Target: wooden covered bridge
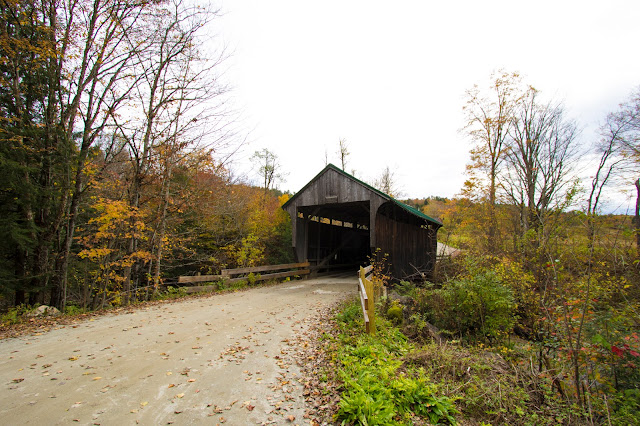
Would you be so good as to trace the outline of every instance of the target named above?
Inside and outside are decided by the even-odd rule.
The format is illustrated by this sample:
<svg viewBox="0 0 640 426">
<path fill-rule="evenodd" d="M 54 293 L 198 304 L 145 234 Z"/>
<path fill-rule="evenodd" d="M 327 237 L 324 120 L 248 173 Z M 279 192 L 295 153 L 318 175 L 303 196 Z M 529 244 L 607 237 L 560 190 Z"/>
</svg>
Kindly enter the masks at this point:
<svg viewBox="0 0 640 426">
<path fill-rule="evenodd" d="M 292 221 L 292 244 L 297 261 L 301 262 L 307 260 L 317 268 L 339 265 L 365 264 L 371 254 L 386 255 L 391 276 L 397 279 L 432 275 L 435 266 L 437 242 L 435 237 L 442 223 L 372 187 L 333 165 L 329 164 L 315 177 L 282 206 L 290 214 Z"/>
</svg>

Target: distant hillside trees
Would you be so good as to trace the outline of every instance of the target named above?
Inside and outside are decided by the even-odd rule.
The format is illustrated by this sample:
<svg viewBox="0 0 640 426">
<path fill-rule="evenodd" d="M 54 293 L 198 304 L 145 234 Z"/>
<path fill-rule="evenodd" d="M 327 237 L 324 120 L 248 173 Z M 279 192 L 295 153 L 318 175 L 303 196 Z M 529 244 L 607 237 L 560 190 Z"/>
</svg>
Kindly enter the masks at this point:
<svg viewBox="0 0 640 426">
<path fill-rule="evenodd" d="M 264 194 L 268 201 L 254 204 L 255 190 L 233 179 L 226 163 L 238 145 L 232 112 L 228 108 L 227 88 L 220 79 L 220 65 L 225 56 L 224 48 L 206 35 L 217 16 L 217 12 L 182 0 L 124 2 L 120 1 L 5 0 L 0 9 L 0 239 L 0 289 L 4 305 L 48 303 L 63 309 L 69 301 L 88 308 L 126 302 L 155 293 L 167 274 L 189 264 L 202 270 L 236 264 L 237 257 L 218 254 L 234 252 L 253 229 L 262 251 L 258 256 L 269 257 L 269 242 L 283 218 L 277 217 L 278 201 L 272 194 Z M 251 217 L 248 211 L 257 205 L 264 214 Z"/>
</svg>

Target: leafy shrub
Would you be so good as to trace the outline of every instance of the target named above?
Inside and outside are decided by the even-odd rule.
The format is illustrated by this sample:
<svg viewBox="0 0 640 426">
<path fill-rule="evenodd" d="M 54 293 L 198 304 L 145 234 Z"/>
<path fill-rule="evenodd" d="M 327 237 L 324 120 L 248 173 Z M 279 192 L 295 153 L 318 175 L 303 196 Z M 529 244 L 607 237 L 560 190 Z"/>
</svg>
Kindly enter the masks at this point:
<svg viewBox="0 0 640 426">
<path fill-rule="evenodd" d="M 629 424 L 630 419 L 640 419 L 640 389 L 628 389 L 623 392 L 619 393 L 615 399 L 614 404 L 614 424 Z"/>
<path fill-rule="evenodd" d="M 399 283 L 394 286 L 394 290 L 399 294 L 404 296 L 415 297 L 416 293 L 416 286 L 410 282 L 404 281 L 400 281 Z"/>
<path fill-rule="evenodd" d="M 419 416 L 428 418 L 432 424 L 438 424 L 444 421 L 452 424 L 456 423 L 455 418 L 451 414 L 458 412 L 452 399 L 446 396 L 438 395 L 438 387 L 434 384 L 427 381 L 422 373 L 416 378 L 410 378 L 402 375 L 391 383 L 392 393 L 392 398 L 401 407 L 414 413 Z"/>
<path fill-rule="evenodd" d="M 255 284 L 258 280 L 260 278 L 260 274 L 249 273 L 247 277 L 247 281 L 250 286 Z"/>
<path fill-rule="evenodd" d="M 374 387 L 367 386 L 366 391 L 361 385 L 356 382 L 350 382 L 348 391 L 343 394 L 339 403 L 339 408 L 338 417 L 344 423 L 351 424 L 374 425 L 391 424 L 395 412 L 395 408 L 388 397 L 389 396 L 380 385 L 373 384 Z"/>
<path fill-rule="evenodd" d="M 182 297 L 186 295 L 186 288 L 182 287 L 167 286 L 167 290 L 164 294 L 160 295 L 160 298 L 167 299 L 171 299 L 178 298 Z"/>
<path fill-rule="evenodd" d="M 403 306 L 398 303 L 394 301 L 388 309 L 386 313 L 387 318 L 391 321 L 396 325 L 402 324 L 403 318 Z"/>
<path fill-rule="evenodd" d="M 64 311 L 65 315 L 67 315 L 72 316 L 81 314 L 85 312 L 85 309 L 73 304 L 68 304 L 67 306 L 66 304 Z"/>
<path fill-rule="evenodd" d="M 477 272 L 472 276 L 462 278 L 446 283 L 442 289 L 434 290 L 430 298 L 433 318 L 436 325 L 460 336 L 467 336 L 473 339 L 487 339 L 493 341 L 502 339 L 511 332 L 515 323 L 515 304 L 512 291 L 506 287 L 494 272 L 484 270 Z"/>
</svg>

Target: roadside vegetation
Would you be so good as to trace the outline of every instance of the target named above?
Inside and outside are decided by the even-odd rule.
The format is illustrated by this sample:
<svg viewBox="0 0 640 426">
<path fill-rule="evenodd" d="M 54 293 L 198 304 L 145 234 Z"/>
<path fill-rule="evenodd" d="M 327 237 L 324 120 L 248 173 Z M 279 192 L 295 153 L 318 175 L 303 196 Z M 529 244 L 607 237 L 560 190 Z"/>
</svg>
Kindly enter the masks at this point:
<svg viewBox="0 0 640 426">
<path fill-rule="evenodd" d="M 476 258 L 466 256 L 453 261 L 459 273 L 444 282 L 419 284 L 402 282 L 377 304 L 377 335 L 365 335 L 359 301 L 345 305 L 337 316 L 338 332 L 331 348 L 337 380 L 343 384 L 336 422 L 346 424 L 465 424 L 576 425 L 593 424 L 631 425 L 640 417 L 640 399 L 638 365 L 639 345 L 635 313 L 611 305 L 600 291 L 589 309 L 589 321 L 582 334 L 579 350 L 572 352 L 578 332 L 582 304 L 575 299 L 555 294 L 553 303 L 560 305 L 540 312 L 540 301 L 524 283 L 533 282 L 518 266 L 511 264 L 505 272 L 504 261 L 479 265 Z M 577 368 L 580 380 L 576 389 L 575 374 Z"/>
<path fill-rule="evenodd" d="M 377 338 L 362 338 L 338 358 L 358 367 L 340 365 L 345 385 L 341 406 L 352 407 L 351 401 L 384 401 L 373 411 L 341 410 L 340 415 L 347 423 L 370 424 L 368 416 L 381 416 L 389 422 L 414 423 L 413 414 L 428 422 L 448 422 L 449 417 L 436 419 L 394 403 L 392 382 L 406 372 L 415 380 L 426 378 L 423 386 L 434 390 L 433 397 L 455 402 L 455 421 L 465 424 L 512 424 L 621 425 L 638 424 L 640 409 L 640 201 L 631 215 L 606 213 L 619 190 L 632 188 L 640 199 L 639 167 L 640 92 L 634 92 L 618 109 L 607 116 L 599 131 L 601 136 L 591 151 L 580 145 L 576 122 L 570 118 L 560 102 L 546 99 L 516 73 L 500 72 L 494 74 L 486 88 L 475 86 L 467 92 L 465 132 L 472 143 L 466 181 L 458 199 L 435 197 L 407 202 L 443 223 L 438 240 L 459 249 L 452 257 L 441 259 L 433 276 L 425 282 L 389 282 L 392 289 L 377 309 L 392 325 L 384 323 Z M 388 335 L 399 331 L 413 344 L 399 349 L 380 349 Z M 352 368 L 365 369 L 361 376 L 374 375 L 368 389 L 352 385 Z M 380 370 L 372 360 L 386 357 L 388 370 Z M 580 178 L 577 166 L 589 168 L 589 179 Z M 373 358 L 349 358 L 349 353 L 374 354 Z M 396 346 L 405 338 L 397 336 L 391 340 Z"/>
</svg>

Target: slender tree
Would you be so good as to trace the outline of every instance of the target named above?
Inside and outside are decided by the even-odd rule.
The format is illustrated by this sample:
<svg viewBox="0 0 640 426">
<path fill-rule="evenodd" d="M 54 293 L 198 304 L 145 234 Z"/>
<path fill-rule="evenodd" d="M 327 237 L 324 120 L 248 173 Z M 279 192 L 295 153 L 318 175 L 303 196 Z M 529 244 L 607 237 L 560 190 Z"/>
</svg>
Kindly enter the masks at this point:
<svg viewBox="0 0 640 426">
<path fill-rule="evenodd" d="M 576 123 L 568 119 L 561 104 L 543 103 L 539 102 L 539 91 L 530 87 L 518 103 L 508 134 L 505 172 L 501 180 L 501 187 L 506 191 L 507 199 L 519 209 L 521 235 L 531 230 L 540 231 L 551 212 L 563 209 L 564 205 L 571 197 L 575 188 L 572 184 L 576 181 L 571 173 L 576 158 L 577 130 Z"/>
<path fill-rule="evenodd" d="M 389 166 L 386 166 L 380 176 L 374 182 L 374 186 L 378 188 L 383 192 L 391 196 L 392 197 L 397 198 L 402 195 L 400 190 L 398 187 L 397 179 L 394 171 L 391 170 Z"/>
<path fill-rule="evenodd" d="M 346 139 L 342 138 L 339 140 L 338 155 L 339 157 L 341 162 L 342 170 L 346 170 L 347 163 L 347 159 L 350 154 L 349 150 L 348 149 L 348 145 Z"/>
<path fill-rule="evenodd" d="M 123 272 L 124 291 L 127 296 L 132 290 L 132 279 L 138 284 L 144 277 L 143 268 L 146 262 L 156 291 L 160 282 L 161 267 L 167 233 L 168 210 L 171 203 L 172 179 L 175 168 L 189 153 L 221 151 L 228 142 L 232 131 L 228 129 L 229 117 L 223 98 L 228 88 L 218 81 L 217 71 L 225 55 L 223 50 L 207 56 L 200 48 L 204 30 L 217 15 L 216 11 L 193 5 L 181 0 L 171 0 L 150 7 L 145 18 L 146 49 L 138 51 L 134 71 L 140 77 L 135 83 L 130 97 L 132 101 L 125 120 L 115 119 L 116 132 L 125 140 L 131 165 L 129 181 L 129 205 L 135 210 L 142 208 L 142 195 L 146 186 L 158 183 L 157 210 L 152 240 L 153 262 L 135 258 L 138 251 L 138 233 L 132 232 L 129 241 L 128 254 L 131 258 Z"/>
<path fill-rule="evenodd" d="M 471 153 L 471 163 L 467 168 L 470 178 L 466 185 L 469 190 L 482 193 L 486 209 L 486 224 L 485 228 L 487 248 L 492 252 L 497 251 L 497 231 L 498 227 L 496 209 L 499 174 L 505 158 L 508 133 L 514 119 L 515 111 L 521 96 L 520 83 L 521 79 L 518 73 L 509 73 L 504 70 L 493 74 L 490 79 L 491 83 L 489 89 L 482 89 L 477 85 L 466 92 L 467 101 L 463 109 L 465 113 L 466 123 L 464 130 L 474 144 Z"/>
<path fill-rule="evenodd" d="M 622 160 L 619 166 L 618 170 L 628 182 L 633 182 L 636 192 L 636 202 L 634 216 L 634 224 L 636 236 L 636 247 L 639 254 L 640 252 L 640 88 L 637 88 L 629 97 L 617 110 L 609 115 L 607 121 L 607 134 L 617 148 Z"/>
<path fill-rule="evenodd" d="M 281 169 L 282 167 L 276 154 L 270 151 L 266 148 L 264 148 L 260 151 L 256 151 L 251 158 L 257 167 L 257 172 L 262 182 L 263 185 L 265 196 L 272 187 L 284 179 L 284 175 Z"/>
</svg>

